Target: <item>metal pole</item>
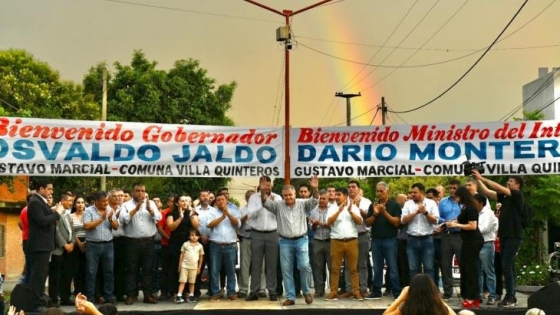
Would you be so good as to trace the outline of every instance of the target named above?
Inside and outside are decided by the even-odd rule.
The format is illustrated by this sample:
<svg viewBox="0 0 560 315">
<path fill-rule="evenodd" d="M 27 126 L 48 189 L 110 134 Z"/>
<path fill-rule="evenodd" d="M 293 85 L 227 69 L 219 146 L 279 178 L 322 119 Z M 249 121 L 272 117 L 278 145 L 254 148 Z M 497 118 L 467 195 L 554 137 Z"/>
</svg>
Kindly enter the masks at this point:
<svg viewBox="0 0 560 315">
<path fill-rule="evenodd" d="M 105 68 L 103 69 L 102 80 L 102 107 L 101 120 L 106 122 L 107 118 L 107 69 Z M 102 176 L 100 182 L 100 190 L 105 191 L 106 189 L 106 176 Z"/>
<path fill-rule="evenodd" d="M 285 168 L 284 173 L 285 184 L 290 184 L 290 169 L 291 165 L 290 160 L 290 98 L 289 63 L 290 57 L 288 45 L 289 40 L 284 42 L 285 46 L 285 105 L 284 142 L 285 155 L 284 168 Z M 311 9 L 331 1 L 333 0 L 323 0 L 311 5 L 295 11 L 289 10 L 283 10 L 282 12 L 253 0 L 243 0 L 264 9 L 285 17 L 285 22 L 287 27 L 290 28 L 290 23 L 289 19 L 293 16 Z"/>
</svg>

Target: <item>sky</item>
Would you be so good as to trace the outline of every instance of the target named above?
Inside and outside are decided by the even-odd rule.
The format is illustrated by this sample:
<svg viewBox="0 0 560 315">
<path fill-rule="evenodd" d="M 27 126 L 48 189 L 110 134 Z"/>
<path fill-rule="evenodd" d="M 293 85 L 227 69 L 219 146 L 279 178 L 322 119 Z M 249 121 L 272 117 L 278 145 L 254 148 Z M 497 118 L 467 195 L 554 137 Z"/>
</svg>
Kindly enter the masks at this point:
<svg viewBox="0 0 560 315">
<path fill-rule="evenodd" d="M 431 101 L 451 86 L 475 63 L 517 12 L 524 0 L 333 0 L 332 2 L 294 16 L 290 20 L 292 39 L 289 64 L 291 125 L 295 127 L 310 126 L 342 126 L 346 124 L 346 100 L 334 96 L 336 92 L 361 93 L 361 97 L 351 98 L 351 125 L 381 125 L 381 114 L 375 114 L 383 96 L 390 111 L 407 111 Z M 58 71 L 63 79 L 80 82 L 89 68 L 100 62 L 129 64 L 134 50 L 143 49 L 148 59 L 157 61 L 160 69 L 169 69 L 177 59 L 196 58 L 218 84 L 234 81 L 238 84 L 229 114 L 238 126 L 284 126 L 284 48 L 276 39 L 276 28 L 285 25 L 284 17 L 241 0 L 0 0 L 0 49 L 19 48 L 26 50 Z M 538 67 L 560 67 L 560 0 L 530 0 L 495 45 L 466 76 L 447 93 L 426 107 L 409 113 L 388 113 L 386 124 L 407 124 L 500 121 L 522 105 L 522 86 L 538 77 Z M 296 0 L 259 0 L 264 4 L 279 10 L 297 10 L 320 1 Z"/>
</svg>

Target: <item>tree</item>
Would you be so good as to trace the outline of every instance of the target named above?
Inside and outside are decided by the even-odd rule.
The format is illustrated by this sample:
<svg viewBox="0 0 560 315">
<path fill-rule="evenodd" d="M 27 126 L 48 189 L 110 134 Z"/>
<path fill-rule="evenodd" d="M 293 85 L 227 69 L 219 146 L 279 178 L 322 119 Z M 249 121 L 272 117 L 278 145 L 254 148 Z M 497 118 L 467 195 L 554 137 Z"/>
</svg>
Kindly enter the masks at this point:
<svg viewBox="0 0 560 315">
<path fill-rule="evenodd" d="M 216 81 L 208 76 L 207 71 L 201 67 L 199 61 L 191 59 L 177 61 L 172 69 L 168 71 L 157 69 L 157 62 L 148 60 L 142 51 L 134 51 L 130 66 L 115 62 L 115 73 L 108 73 L 108 81 L 107 92 L 108 96 L 107 117 L 109 121 L 146 122 L 177 124 L 234 126 L 233 120 L 226 115 L 231 106 L 231 102 L 236 86 L 235 82 L 216 86 Z M 227 184 L 227 178 L 108 178 L 108 187 L 116 187 L 131 188 L 133 183 L 138 182 L 144 183 L 151 196 L 165 196 L 170 193 L 186 193 L 191 195 L 196 194 L 203 189 L 216 189 Z M 107 67 L 105 63 L 99 63 L 91 68 L 84 78 L 83 83 L 87 95 L 100 103 L 102 95 L 102 78 L 103 70 Z"/>
<path fill-rule="evenodd" d="M 9 49 L 11 50 L 0 50 L 0 116 L 75 119 L 98 119 L 100 115 L 99 107 L 90 96 L 84 96 L 82 86 L 73 82 L 61 80 L 59 73 L 51 68 L 47 63 L 37 60 L 30 54 L 23 50 Z M 13 177 L 5 176 L 0 176 L 0 184 L 5 183 L 11 187 Z"/>
</svg>

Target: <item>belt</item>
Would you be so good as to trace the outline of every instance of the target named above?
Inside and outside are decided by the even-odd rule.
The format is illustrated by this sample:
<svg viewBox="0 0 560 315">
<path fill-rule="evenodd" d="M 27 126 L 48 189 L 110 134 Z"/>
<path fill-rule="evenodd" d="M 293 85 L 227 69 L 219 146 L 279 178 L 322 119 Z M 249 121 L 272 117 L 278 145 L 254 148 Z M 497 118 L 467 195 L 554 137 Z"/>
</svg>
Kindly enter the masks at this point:
<svg viewBox="0 0 560 315">
<path fill-rule="evenodd" d="M 331 239 L 330 238 L 328 239 L 314 239 L 314 241 L 325 242 L 330 242 Z"/>
<path fill-rule="evenodd" d="M 97 241 L 86 240 L 88 243 L 92 243 L 105 244 L 114 242 L 112 240 L 106 241 Z"/>
<path fill-rule="evenodd" d="M 288 240 L 297 240 L 302 238 L 307 235 L 306 233 L 304 234 L 299 236 L 293 237 L 287 237 L 280 235 L 281 238 Z"/>
<path fill-rule="evenodd" d="M 484 243 L 486 244 L 487 243 L 495 243 L 495 241 L 493 240 L 489 241 L 485 241 Z"/>
<path fill-rule="evenodd" d="M 432 236 L 431 234 L 427 235 L 418 235 L 420 236 L 415 235 L 411 235 L 409 234 L 408 236 L 415 239 L 426 239 Z"/>
<path fill-rule="evenodd" d="M 264 234 L 276 232 L 278 230 L 276 229 L 268 231 L 263 231 L 255 229 L 252 229 L 252 231 L 260 233 L 264 233 Z"/>
<path fill-rule="evenodd" d="M 446 231 L 443 233 L 448 234 L 459 234 L 462 232 L 458 231 Z"/>
<path fill-rule="evenodd" d="M 348 242 L 358 239 L 355 237 L 351 237 L 353 238 L 336 239 L 332 239 L 334 240 L 344 242 Z"/>
<path fill-rule="evenodd" d="M 365 231 L 363 232 L 359 232 L 358 234 L 359 236 L 364 235 L 368 233 L 369 233 L 369 231 Z"/>
<path fill-rule="evenodd" d="M 211 243 L 222 247 L 228 246 L 236 244 L 237 243 L 222 243 L 211 241 Z"/>
</svg>

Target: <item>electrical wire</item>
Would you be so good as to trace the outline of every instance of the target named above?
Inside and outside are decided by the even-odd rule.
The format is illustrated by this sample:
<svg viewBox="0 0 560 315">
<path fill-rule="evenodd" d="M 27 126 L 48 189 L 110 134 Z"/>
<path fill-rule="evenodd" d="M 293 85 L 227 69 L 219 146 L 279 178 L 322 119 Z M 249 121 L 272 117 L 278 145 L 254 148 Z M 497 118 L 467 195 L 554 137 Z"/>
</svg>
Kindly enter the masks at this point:
<svg viewBox="0 0 560 315">
<path fill-rule="evenodd" d="M 467 71 L 462 75 L 449 87 L 433 99 L 424 104 L 408 110 L 400 111 L 390 111 L 396 113 L 407 113 L 415 111 L 425 107 L 431 104 L 440 98 L 447 93 L 452 89 L 466 77 L 474 68 L 486 55 L 490 50 L 497 42 L 502 35 L 513 22 L 525 6 L 529 0 L 524 0 L 523 4 L 520 7 L 511 19 L 504 28 L 498 35 L 492 43 Z"/>
<path fill-rule="evenodd" d="M 17 111 L 20 109 L 10 103 L 0 98 L 0 102 L 8 106 Z"/>
<path fill-rule="evenodd" d="M 503 117 L 498 120 L 501 121 L 505 121 L 509 120 L 512 116 L 516 114 L 518 110 L 522 109 L 524 105 L 530 102 L 531 101 L 539 94 L 550 85 L 554 83 L 557 78 L 560 77 L 560 68 L 555 68 L 553 72 L 551 72 L 549 77 L 526 99 L 519 105 L 514 108 L 507 113 Z"/>
<path fill-rule="evenodd" d="M 282 24 L 277 21 L 261 19 L 238 16 L 228 14 L 224 14 L 208 12 L 195 10 L 191 10 L 173 7 L 169 7 L 142 3 L 122 0 L 99 0 L 102 1 L 130 5 L 145 7 L 164 10 L 175 11 L 187 13 L 198 14 L 212 16 L 229 18 L 261 22 L 268 23 L 278 24 Z"/>
<path fill-rule="evenodd" d="M 556 98 L 550 102 L 546 105 L 541 108 L 534 113 L 537 114 L 541 112 L 545 109 L 552 105 L 557 101 L 560 99 L 560 96 Z"/>
<path fill-rule="evenodd" d="M 330 123 L 332 120 L 336 111 L 336 108 L 339 107 L 340 103 L 342 100 L 341 98 L 337 98 L 336 96 L 333 98 L 336 98 L 336 105 L 334 106 L 328 121 Z"/>
<path fill-rule="evenodd" d="M 399 118 L 404 124 L 409 125 L 411 124 L 409 123 L 405 120 L 402 117 L 402 116 L 397 113 L 392 112 L 390 113 L 394 115 L 398 118 Z M 386 103 L 387 108 L 390 109 L 390 108 Z"/>
<path fill-rule="evenodd" d="M 285 60 L 284 56 L 281 56 L 281 60 L 280 65 L 278 82 L 277 89 L 276 98 L 274 108 L 274 113 L 272 119 L 272 123 L 273 125 L 278 126 L 280 114 L 282 106 L 281 102 L 283 98 L 284 94 L 284 82 L 283 78 L 285 65 Z"/>
<path fill-rule="evenodd" d="M 377 105 L 371 109 L 365 112 L 351 118 L 350 121 L 352 121 L 367 114 L 368 113 L 378 108 L 380 104 Z M 345 121 L 342 122 L 334 125 L 332 126 L 339 126 L 347 123 L 346 119 Z"/>
<path fill-rule="evenodd" d="M 325 121 L 326 116 L 327 118 L 328 112 L 329 114 L 331 110 L 334 111 L 334 101 L 336 98 L 336 96 L 333 96 L 333 97 L 327 106 L 327 110 L 325 110 L 323 117 L 321 121 L 321 124 L 322 126 Z"/>
<path fill-rule="evenodd" d="M 406 66 L 371 64 L 371 60 L 366 63 L 337 56 L 311 47 L 302 43 L 299 44 L 311 50 L 332 58 L 351 63 L 383 68 L 418 68 L 439 65 L 464 59 L 483 51 L 488 48 L 488 46 L 475 50 L 467 49 L 463 50 L 457 49 L 456 50 L 450 49 L 421 49 L 424 50 L 436 50 L 449 52 L 456 51 L 471 51 L 470 53 L 457 57 L 449 59 L 431 63 Z M 501 38 L 497 43 L 500 43 L 512 36 L 527 26 L 546 11 L 557 0 L 553 0 L 548 4 L 542 10 L 514 31 Z M 560 44 L 551 44 L 549 45 L 503 48 L 495 48 L 494 51 L 501 50 L 511 50 L 534 49 L 541 49 L 554 48 L 560 46 Z M 400 48 L 397 46 L 373 45 L 363 44 L 363 45 L 383 48 L 406 49 L 419 49 L 410 47 Z M 330 42 L 345 43 L 344 42 L 324 40 Z M 306 38 L 308 37 L 300 36 L 300 38 Z M 354 43 L 346 43 L 350 44 Z"/>
<path fill-rule="evenodd" d="M 380 110 L 380 109 L 378 106 L 374 116 L 373 117 L 369 124 L 370 126 L 372 125 Z"/>
<path fill-rule="evenodd" d="M 415 25 L 407 34 L 397 45 L 397 47 L 398 47 L 408 39 L 408 38 L 419 26 L 427 17 L 433 10 L 440 1 L 441 0 L 437 0 Z M 350 87 L 351 88 L 355 86 L 368 77 L 378 68 L 375 67 L 371 70 L 364 76 Z M 397 49 L 392 49 L 389 54 L 385 56 L 383 60 L 379 64 L 383 64 L 396 50 Z M 369 89 L 369 86 L 368 88 L 365 89 Z"/>
<path fill-rule="evenodd" d="M 415 6 L 416 6 L 418 0 L 416 0 L 401 19 L 400 20 L 396 27 L 394 28 L 390 34 L 385 40 L 382 45 L 383 46 L 388 42 L 399 28 Z M 339 89 L 339 91 L 341 91 L 347 87 L 356 78 L 365 68 L 365 64 L 350 80 Z M 380 53 L 381 49 L 380 47 L 369 60 L 367 64 L 371 63 L 376 56 Z"/>
</svg>

